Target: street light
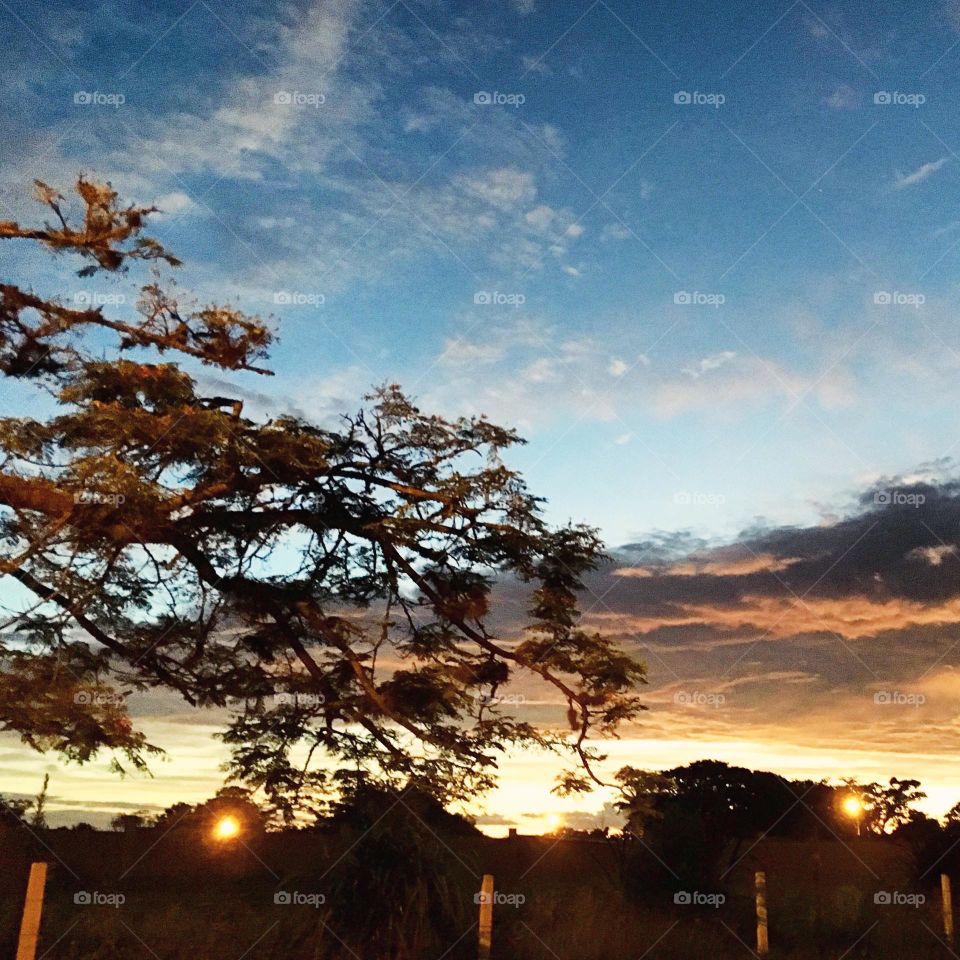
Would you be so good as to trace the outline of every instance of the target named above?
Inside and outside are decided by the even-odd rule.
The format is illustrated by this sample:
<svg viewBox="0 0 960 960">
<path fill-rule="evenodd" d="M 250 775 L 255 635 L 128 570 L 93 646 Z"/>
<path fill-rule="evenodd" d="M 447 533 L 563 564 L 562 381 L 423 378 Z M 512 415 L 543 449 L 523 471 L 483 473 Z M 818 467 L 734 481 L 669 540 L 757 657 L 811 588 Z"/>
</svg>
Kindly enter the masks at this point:
<svg viewBox="0 0 960 960">
<path fill-rule="evenodd" d="M 851 818 L 855 819 L 858 838 L 861 834 L 861 819 L 864 808 L 863 804 L 859 797 L 851 794 L 846 797 L 843 801 L 842 806 L 844 813 Z"/>
<path fill-rule="evenodd" d="M 219 819 L 214 826 L 213 833 L 214 839 L 224 842 L 228 842 L 236 838 L 240 832 L 240 824 L 236 817 L 228 815 Z"/>
</svg>

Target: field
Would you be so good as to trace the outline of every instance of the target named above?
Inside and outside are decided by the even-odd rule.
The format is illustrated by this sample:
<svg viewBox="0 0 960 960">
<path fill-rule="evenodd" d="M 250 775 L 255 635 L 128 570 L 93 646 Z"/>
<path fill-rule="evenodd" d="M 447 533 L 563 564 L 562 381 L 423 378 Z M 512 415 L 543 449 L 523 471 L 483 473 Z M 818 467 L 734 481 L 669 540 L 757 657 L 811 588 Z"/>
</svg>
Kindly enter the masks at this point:
<svg viewBox="0 0 960 960">
<path fill-rule="evenodd" d="M 754 955 L 753 871 L 764 870 L 768 879 L 771 955 L 782 957 L 934 958 L 952 955 L 943 941 L 939 889 L 912 881 L 913 865 L 907 849 L 889 841 L 869 838 L 854 843 L 765 840 L 734 852 L 735 868 L 709 889 L 682 889 L 648 856 L 604 839 L 421 837 L 420 855 L 389 857 L 383 836 L 344 836 L 310 832 L 269 834 L 227 850 L 214 850 L 183 830 L 163 836 L 152 830 L 118 833 L 47 831 L 39 844 L 21 831 L 3 836 L 3 913 L 0 922 L 0 956 L 13 956 L 27 865 L 44 845 L 51 867 L 39 954 L 50 960 L 109 960 L 138 957 L 178 960 L 241 960 L 245 957 L 293 958 L 476 957 L 476 895 L 484 872 L 496 877 L 493 958 L 633 960 L 642 956 L 669 958 L 740 958 Z"/>
</svg>

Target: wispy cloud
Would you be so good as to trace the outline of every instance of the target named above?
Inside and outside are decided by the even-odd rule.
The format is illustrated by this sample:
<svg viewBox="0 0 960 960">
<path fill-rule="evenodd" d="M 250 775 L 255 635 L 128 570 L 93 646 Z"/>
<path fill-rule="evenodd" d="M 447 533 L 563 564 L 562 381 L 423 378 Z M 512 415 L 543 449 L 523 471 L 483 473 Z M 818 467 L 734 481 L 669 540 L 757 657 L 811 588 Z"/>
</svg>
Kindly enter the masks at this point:
<svg viewBox="0 0 960 960">
<path fill-rule="evenodd" d="M 949 157 L 943 157 L 937 160 L 925 163 L 910 173 L 908 174 L 898 174 L 893 184 L 893 190 L 899 190 L 904 189 L 922 182 L 941 169 L 948 161 Z"/>
<path fill-rule="evenodd" d="M 723 351 L 704 358 L 693 364 L 684 368 L 682 372 L 693 379 L 697 379 L 708 372 L 719 368 L 736 357 L 735 351 Z"/>
</svg>

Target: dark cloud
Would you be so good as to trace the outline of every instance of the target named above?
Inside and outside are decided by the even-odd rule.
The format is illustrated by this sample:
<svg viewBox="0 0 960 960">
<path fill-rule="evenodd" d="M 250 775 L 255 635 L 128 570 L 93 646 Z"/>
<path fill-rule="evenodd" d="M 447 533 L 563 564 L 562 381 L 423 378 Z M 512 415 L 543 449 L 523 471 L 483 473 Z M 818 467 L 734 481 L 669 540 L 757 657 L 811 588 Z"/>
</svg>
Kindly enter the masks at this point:
<svg viewBox="0 0 960 960">
<path fill-rule="evenodd" d="M 875 485 L 857 497 L 857 509 L 851 515 L 832 523 L 806 527 L 755 528 L 744 531 L 734 543 L 717 546 L 698 545 L 684 552 L 683 545 L 693 542 L 682 536 L 627 545 L 616 552 L 618 568 L 605 571 L 590 584 L 594 591 L 608 588 L 598 582 L 617 577 L 607 600 L 637 612 L 667 616 L 699 604 L 734 607 L 751 598 L 786 598 L 820 600 L 860 599 L 874 603 L 902 600 L 918 604 L 936 604 L 960 596 L 960 481 L 902 483 L 895 479 Z"/>
<path fill-rule="evenodd" d="M 586 625 L 611 637 L 647 664 L 649 684 L 641 693 L 649 709 L 625 735 L 642 740 L 781 743 L 805 748 L 854 750 L 865 745 L 902 754 L 943 755 L 957 750 L 960 720 L 960 481 L 891 478 L 877 483 L 847 499 L 847 508 L 825 511 L 819 524 L 775 527 L 756 524 L 728 543 L 709 543 L 685 533 L 653 535 L 613 551 L 613 561 L 590 576 L 582 603 Z M 518 618 L 523 594 L 506 590 L 509 613 Z"/>
</svg>

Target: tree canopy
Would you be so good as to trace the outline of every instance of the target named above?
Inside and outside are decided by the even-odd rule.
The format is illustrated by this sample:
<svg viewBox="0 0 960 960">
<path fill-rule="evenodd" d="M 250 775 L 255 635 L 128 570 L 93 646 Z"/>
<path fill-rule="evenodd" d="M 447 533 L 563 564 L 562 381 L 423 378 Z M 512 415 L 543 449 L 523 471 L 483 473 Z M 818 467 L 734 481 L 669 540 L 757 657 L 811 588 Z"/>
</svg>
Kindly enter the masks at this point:
<svg viewBox="0 0 960 960">
<path fill-rule="evenodd" d="M 34 746 L 83 762 L 104 747 L 140 767 L 155 749 L 130 722 L 125 692 L 165 687 L 195 706 L 230 707 L 231 773 L 289 812 L 303 794 L 335 787 L 336 769 L 395 783 L 420 783 L 447 796 L 462 796 L 491 785 L 498 751 L 517 743 L 570 748 L 592 777 L 590 734 L 609 734 L 642 709 L 635 692 L 644 668 L 605 637 L 581 629 L 577 603 L 583 575 L 604 559 L 596 530 L 584 525 L 548 526 L 541 502 L 501 457 L 520 437 L 482 417 L 449 419 L 421 412 L 395 385 L 379 388 L 363 409 L 330 428 L 287 414 L 255 422 L 235 398 L 203 395 L 196 376 L 202 366 L 265 376 L 270 326 L 229 306 L 184 304 L 162 273 L 180 262 L 143 230 L 155 208 L 123 204 L 111 186 L 80 179 L 73 204 L 44 183 L 35 186 L 50 219 L 38 227 L 0 221 L 0 238 L 79 258 L 83 277 L 152 268 L 133 309 L 114 313 L 5 280 L 0 286 L 0 367 L 18 415 L 0 419 L 0 571 L 33 599 L 5 622 L 0 638 L 0 724 Z M 549 685 L 566 711 L 569 731 L 544 731 L 503 711 L 495 694 L 519 672 Z M 500 577 L 525 583 L 526 613 L 506 636 L 490 627 L 491 592 Z M 567 786 L 584 787 L 582 773 Z"/>
</svg>

